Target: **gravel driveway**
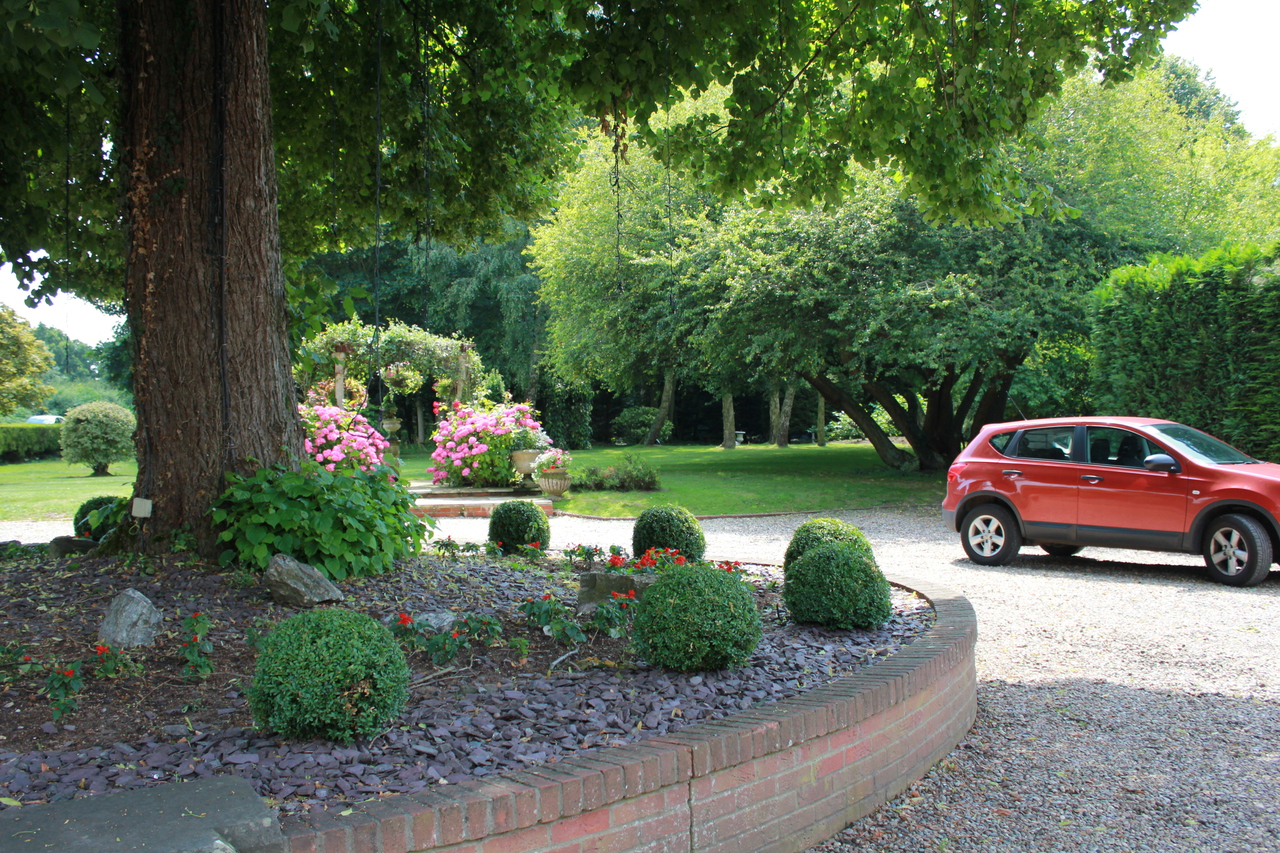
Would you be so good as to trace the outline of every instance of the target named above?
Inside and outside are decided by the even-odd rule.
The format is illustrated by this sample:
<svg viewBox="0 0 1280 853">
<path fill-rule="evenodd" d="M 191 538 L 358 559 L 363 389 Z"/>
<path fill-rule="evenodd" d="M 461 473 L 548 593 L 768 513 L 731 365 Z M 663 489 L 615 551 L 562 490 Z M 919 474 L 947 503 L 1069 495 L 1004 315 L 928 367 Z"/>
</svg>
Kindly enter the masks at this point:
<svg viewBox="0 0 1280 853">
<path fill-rule="evenodd" d="M 1029 547 L 1009 566 L 984 569 L 965 560 L 956 533 L 946 530 L 935 510 L 874 509 L 834 514 L 864 528 L 884 569 L 949 585 L 968 597 L 978 612 L 979 712 L 969 738 L 913 788 L 812 851 L 1010 851 L 1215 851 L 1280 851 L 1280 572 L 1252 590 L 1228 588 L 1204 580 L 1197 557 L 1092 549 L 1068 559 L 1052 559 Z M 768 518 L 705 520 L 709 557 L 780 563 L 791 531 L 809 515 Z M 552 520 L 552 546 L 630 544 L 631 522 L 557 518 Z M 486 538 L 487 519 L 445 519 L 437 535 L 473 542 Z M 0 540 L 25 537 L 10 525 L 0 523 Z"/>
</svg>

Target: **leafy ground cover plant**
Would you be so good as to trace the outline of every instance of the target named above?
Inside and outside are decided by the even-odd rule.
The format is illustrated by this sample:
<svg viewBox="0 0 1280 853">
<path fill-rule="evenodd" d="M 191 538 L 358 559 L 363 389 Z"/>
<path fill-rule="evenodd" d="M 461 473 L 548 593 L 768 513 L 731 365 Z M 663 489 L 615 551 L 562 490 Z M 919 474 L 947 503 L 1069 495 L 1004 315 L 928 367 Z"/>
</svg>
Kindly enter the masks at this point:
<svg viewBox="0 0 1280 853">
<path fill-rule="evenodd" d="M 73 529 L 77 537 L 101 540 L 113 529 L 122 517 L 128 502 L 128 498 L 113 496 L 97 496 L 82 503 L 73 517 Z"/>
<path fill-rule="evenodd" d="M 207 635 L 212 624 L 208 616 L 199 612 L 194 612 L 183 620 L 181 645 L 178 650 L 185 663 L 183 669 L 184 677 L 190 680 L 199 680 L 207 677 L 214 672 L 214 665 L 210 656 L 213 651 L 213 644 Z"/>
<path fill-rule="evenodd" d="M 620 464 L 605 467 L 591 466 L 575 470 L 573 488 L 578 491 L 658 491 L 661 487 L 658 470 L 635 454 L 625 454 Z"/>
<path fill-rule="evenodd" d="M 413 514 L 414 499 L 402 483 L 395 481 L 386 468 L 339 473 L 322 468 L 316 462 L 306 462 L 298 472 L 280 466 L 260 469 L 250 476 L 229 475 L 230 487 L 213 507 L 214 522 L 222 527 L 219 540 L 230 544 L 220 557 L 223 566 L 237 560 L 265 571 L 272 554 L 289 553 L 335 580 L 390 571 L 396 560 L 417 554 L 427 534 L 424 520 Z"/>
</svg>

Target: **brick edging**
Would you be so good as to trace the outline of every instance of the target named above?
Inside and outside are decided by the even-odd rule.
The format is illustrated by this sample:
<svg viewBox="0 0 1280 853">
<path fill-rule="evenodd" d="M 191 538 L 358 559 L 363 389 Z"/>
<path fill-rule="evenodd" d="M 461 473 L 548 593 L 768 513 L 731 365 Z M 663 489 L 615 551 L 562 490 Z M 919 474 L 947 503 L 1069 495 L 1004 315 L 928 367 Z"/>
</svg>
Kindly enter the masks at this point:
<svg viewBox="0 0 1280 853">
<path fill-rule="evenodd" d="M 625 746 L 603 748 L 527 769 L 350 806 L 351 813 L 284 818 L 282 826 L 290 853 L 584 853 L 588 850 L 794 853 L 820 842 L 905 789 L 958 743 L 971 726 L 976 712 L 976 616 L 970 603 L 956 591 L 935 584 L 892 575 L 890 581 L 927 597 L 936 610 L 935 626 L 886 660 L 798 696 Z"/>
</svg>

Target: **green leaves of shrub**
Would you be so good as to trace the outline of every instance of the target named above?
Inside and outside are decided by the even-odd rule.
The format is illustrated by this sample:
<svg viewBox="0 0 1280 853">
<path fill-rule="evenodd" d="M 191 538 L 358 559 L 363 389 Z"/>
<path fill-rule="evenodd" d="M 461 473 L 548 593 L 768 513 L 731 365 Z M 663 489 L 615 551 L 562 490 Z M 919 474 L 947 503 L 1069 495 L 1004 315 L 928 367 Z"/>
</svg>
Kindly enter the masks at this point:
<svg viewBox="0 0 1280 853">
<path fill-rule="evenodd" d="M 232 545 L 219 556 L 223 566 L 237 560 L 264 570 L 275 553 L 285 553 L 309 564 L 334 580 L 389 571 L 397 560 L 417 554 L 426 536 L 424 521 L 412 513 L 414 499 L 403 485 L 389 481 L 390 468 L 381 467 L 370 472 L 331 473 L 308 461 L 299 472 L 278 466 L 260 469 L 250 476 L 229 475 L 230 488 L 221 496 L 211 512 L 215 523 L 223 528 L 218 538 Z"/>
<path fill-rule="evenodd" d="M 704 533 L 696 517 L 685 508 L 671 504 L 647 508 L 638 516 L 633 528 L 633 554 L 642 555 L 650 548 L 662 549 L 667 548 L 674 549 L 690 560 L 701 560 L 705 552 L 706 546 Z"/>
<path fill-rule="evenodd" d="M 683 671 L 704 671 L 738 667 L 747 661 L 763 635 L 762 623 L 750 587 L 732 571 L 723 571 L 705 564 L 689 564 L 664 573 L 646 592 L 634 620 L 634 643 L 639 654 L 651 664 Z"/>
</svg>

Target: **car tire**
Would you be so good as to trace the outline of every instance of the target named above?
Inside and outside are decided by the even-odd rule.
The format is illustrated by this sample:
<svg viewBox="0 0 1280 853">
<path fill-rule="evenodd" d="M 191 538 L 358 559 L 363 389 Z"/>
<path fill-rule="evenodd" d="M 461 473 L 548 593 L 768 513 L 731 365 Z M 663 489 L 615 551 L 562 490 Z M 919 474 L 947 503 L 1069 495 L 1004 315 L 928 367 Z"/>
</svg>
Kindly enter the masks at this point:
<svg viewBox="0 0 1280 853">
<path fill-rule="evenodd" d="M 1007 510 L 997 504 L 984 504 L 966 514 L 961 527 L 962 546 L 970 560 L 980 565 L 1004 565 L 1018 555 L 1022 542 L 1022 537 L 1016 522 Z"/>
<path fill-rule="evenodd" d="M 1062 544 L 1041 544 L 1040 547 L 1048 555 L 1055 557 L 1063 558 L 1072 556 L 1082 550 L 1083 546 L 1077 546 Z"/>
<path fill-rule="evenodd" d="M 1203 554 L 1210 579 L 1231 586 L 1249 587 L 1261 583 L 1268 575 L 1273 557 L 1272 543 L 1266 531 L 1259 522 L 1247 515 L 1229 514 L 1215 519 L 1206 529 L 1203 544 Z"/>
</svg>

